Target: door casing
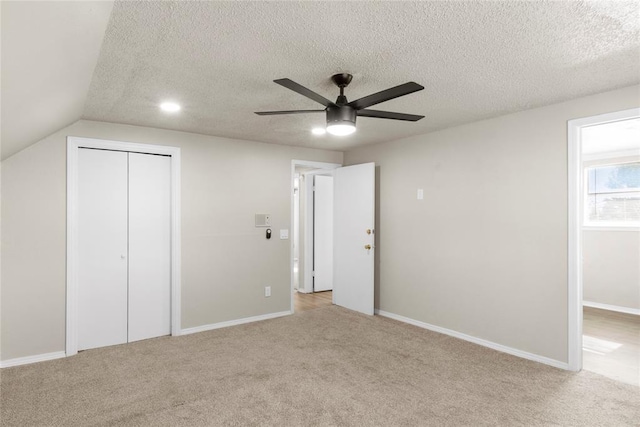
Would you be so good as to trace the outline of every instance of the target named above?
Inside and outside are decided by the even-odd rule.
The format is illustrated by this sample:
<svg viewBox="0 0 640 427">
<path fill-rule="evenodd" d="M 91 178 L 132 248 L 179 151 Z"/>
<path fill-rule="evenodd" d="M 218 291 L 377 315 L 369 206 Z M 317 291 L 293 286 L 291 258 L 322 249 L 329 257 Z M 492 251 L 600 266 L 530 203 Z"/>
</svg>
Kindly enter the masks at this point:
<svg viewBox="0 0 640 427">
<path fill-rule="evenodd" d="M 310 167 L 327 171 L 335 169 L 342 166 L 341 164 L 320 162 L 304 160 L 291 160 L 290 197 L 290 230 L 294 230 L 294 188 L 295 170 L 297 166 L 306 167 Z M 294 238 L 290 238 L 290 245 L 290 309 L 291 313 L 294 313 L 294 301 L 293 297 L 294 293 L 294 275 L 293 271 L 294 265 Z M 308 257 L 309 252 L 308 248 L 309 240 L 309 227 L 305 226 L 305 241 L 304 239 L 305 248 L 304 252 L 305 258 Z M 305 259 L 305 274 L 307 274 L 307 262 Z M 304 221 L 309 221 L 306 217 Z M 301 217 L 299 221 L 303 221 Z"/>
<path fill-rule="evenodd" d="M 170 156 L 171 160 L 171 335 L 175 336 L 180 335 L 181 327 L 181 264 L 180 195 L 180 148 L 175 147 L 106 140 L 69 136 L 67 140 L 67 247 L 66 302 L 66 356 L 71 356 L 77 354 L 78 348 L 78 286 L 77 273 L 78 229 L 77 225 L 78 179 L 78 149 L 83 148 L 88 148 L 151 154 L 158 154 Z"/>
<path fill-rule="evenodd" d="M 580 204 L 581 196 L 584 186 L 584 175 L 582 171 L 582 155 L 581 128 L 590 126 L 640 117 L 640 107 L 626 110 L 571 120 L 568 121 L 568 288 L 568 369 L 572 371 L 580 371 L 582 367 L 583 300 L 582 261 L 582 232 L 583 214 Z"/>
</svg>

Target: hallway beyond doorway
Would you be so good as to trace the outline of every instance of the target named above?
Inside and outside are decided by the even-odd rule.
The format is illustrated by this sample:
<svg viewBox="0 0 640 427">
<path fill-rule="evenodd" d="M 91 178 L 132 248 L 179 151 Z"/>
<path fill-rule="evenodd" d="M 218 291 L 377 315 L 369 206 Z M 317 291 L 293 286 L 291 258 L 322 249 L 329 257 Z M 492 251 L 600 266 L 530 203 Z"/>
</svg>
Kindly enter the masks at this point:
<svg viewBox="0 0 640 427">
<path fill-rule="evenodd" d="M 323 291 L 325 292 L 308 293 L 294 292 L 294 311 L 297 313 L 318 308 L 332 306 L 332 291 Z"/>
</svg>

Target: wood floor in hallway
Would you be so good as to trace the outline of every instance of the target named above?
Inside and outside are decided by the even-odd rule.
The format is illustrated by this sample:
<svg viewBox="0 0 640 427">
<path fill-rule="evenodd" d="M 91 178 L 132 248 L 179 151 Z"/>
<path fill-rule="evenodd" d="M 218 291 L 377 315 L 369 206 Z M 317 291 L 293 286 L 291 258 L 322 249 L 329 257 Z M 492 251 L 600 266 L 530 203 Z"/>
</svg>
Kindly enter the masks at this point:
<svg viewBox="0 0 640 427">
<path fill-rule="evenodd" d="M 593 308 L 584 307 L 583 324 L 583 369 L 603 375 L 612 379 L 640 387 L 640 316 Z"/>
<path fill-rule="evenodd" d="M 296 313 L 300 312 L 333 305 L 332 304 L 332 291 L 326 291 L 322 292 L 311 293 L 307 294 L 298 292 L 294 292 L 294 310 Z"/>
</svg>

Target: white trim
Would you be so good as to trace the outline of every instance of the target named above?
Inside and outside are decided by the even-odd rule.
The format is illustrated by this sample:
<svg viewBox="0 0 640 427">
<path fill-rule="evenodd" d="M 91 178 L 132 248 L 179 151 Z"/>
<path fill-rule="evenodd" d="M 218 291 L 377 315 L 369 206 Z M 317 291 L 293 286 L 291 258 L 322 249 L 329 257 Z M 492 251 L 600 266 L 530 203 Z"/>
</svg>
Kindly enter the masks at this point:
<svg viewBox="0 0 640 427">
<path fill-rule="evenodd" d="M 640 309 L 631 308 L 607 304 L 588 301 L 583 301 L 583 306 L 612 311 L 628 314 L 640 316 Z"/>
<path fill-rule="evenodd" d="M 294 188 L 295 170 L 296 166 L 301 166 L 312 167 L 320 169 L 335 169 L 342 166 L 342 164 L 311 161 L 305 160 L 297 160 L 293 159 L 291 163 L 290 194 L 290 230 L 294 230 Z M 294 311 L 294 276 L 293 272 L 294 262 L 294 244 L 295 236 L 291 235 L 290 242 L 290 309 L 292 314 Z M 305 260 L 305 274 L 308 269 L 308 265 Z M 303 289 L 302 293 L 307 293 L 307 289 Z M 305 257 L 308 252 L 305 247 Z M 305 232 L 308 228 L 305 223 Z"/>
<path fill-rule="evenodd" d="M 67 224 L 66 283 L 66 355 L 69 356 L 77 354 L 77 318 L 78 314 L 77 303 L 78 294 L 77 283 L 77 214 L 78 174 L 78 146 L 67 139 Z"/>
<path fill-rule="evenodd" d="M 636 149 L 626 149 L 628 150 L 612 151 L 597 153 L 583 154 L 583 161 L 588 162 L 596 160 L 607 159 L 613 159 L 629 157 L 636 157 L 640 156 L 640 150 Z M 588 165 L 591 166 L 596 166 L 594 165 Z M 632 160 L 628 162 L 633 162 Z"/>
<path fill-rule="evenodd" d="M 262 315 L 222 322 L 184 329 L 181 331 L 181 335 L 185 335 L 207 331 L 217 329 L 240 325 L 243 324 L 267 320 L 287 316 L 293 314 L 293 311 L 284 311 Z"/>
<path fill-rule="evenodd" d="M 582 298 L 582 235 L 581 231 L 582 215 L 582 210 L 579 204 L 582 186 L 582 168 L 580 134 L 580 128 L 569 121 L 568 128 L 568 286 L 567 290 L 568 306 L 567 310 L 568 316 L 568 368 L 573 371 L 580 371 L 582 367 L 582 308 L 581 304 Z"/>
<path fill-rule="evenodd" d="M 314 219 L 315 205 L 314 180 L 313 175 L 308 175 L 303 172 L 304 179 L 305 195 L 304 236 L 304 276 L 299 284 L 299 288 L 304 289 L 304 293 L 314 293 L 314 227 L 315 226 Z"/>
<path fill-rule="evenodd" d="M 180 148 L 176 147 L 104 140 L 69 136 L 67 140 L 67 243 L 66 316 L 66 355 L 71 356 L 77 353 L 77 246 L 77 195 L 78 173 L 78 148 L 89 148 L 142 153 L 167 155 L 171 157 L 171 282 L 171 335 L 176 336 L 181 334 L 181 217 L 181 200 L 180 169 L 181 161 Z"/>
<path fill-rule="evenodd" d="M 583 225 L 583 231 L 617 231 L 636 232 L 640 231 L 640 226 L 612 226 L 590 225 Z"/>
<path fill-rule="evenodd" d="M 516 349 L 462 333 L 456 331 L 419 321 L 399 315 L 381 310 L 376 309 L 375 313 L 381 316 L 390 318 L 402 322 L 435 332 L 447 335 L 489 348 L 498 351 L 526 359 L 541 363 L 561 369 L 568 370 L 569 368 L 568 364 L 560 361 L 531 353 Z"/>
<path fill-rule="evenodd" d="M 581 138 L 581 131 L 583 127 L 624 120 L 640 116 L 640 107 L 632 109 L 572 120 L 568 120 L 568 251 L 568 287 L 568 365 L 570 370 L 577 371 L 582 370 L 582 296 L 583 292 L 582 279 L 582 231 L 583 211 L 580 205 L 583 186 L 583 172 Z"/>
<path fill-rule="evenodd" d="M 58 351 L 54 352 L 37 355 L 16 358 L 0 361 L 0 368 L 5 368 L 29 364 L 51 360 L 67 357 L 65 351 Z"/>
</svg>

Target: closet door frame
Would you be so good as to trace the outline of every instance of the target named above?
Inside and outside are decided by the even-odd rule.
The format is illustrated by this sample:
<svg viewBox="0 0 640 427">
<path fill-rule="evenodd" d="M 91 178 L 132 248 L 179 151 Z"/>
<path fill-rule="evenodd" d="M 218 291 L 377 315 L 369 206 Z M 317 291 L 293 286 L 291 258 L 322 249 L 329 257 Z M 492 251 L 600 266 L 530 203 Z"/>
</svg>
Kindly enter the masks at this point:
<svg viewBox="0 0 640 427">
<path fill-rule="evenodd" d="M 78 351 L 78 280 L 77 276 L 78 262 L 78 219 L 77 215 L 78 197 L 78 152 L 80 148 L 98 149 L 170 156 L 171 160 L 171 310 L 171 336 L 180 335 L 181 327 L 181 278 L 181 272 L 180 189 L 180 148 L 176 147 L 106 140 L 69 136 L 67 140 L 67 236 L 66 303 L 66 356 L 76 355 Z"/>
</svg>

